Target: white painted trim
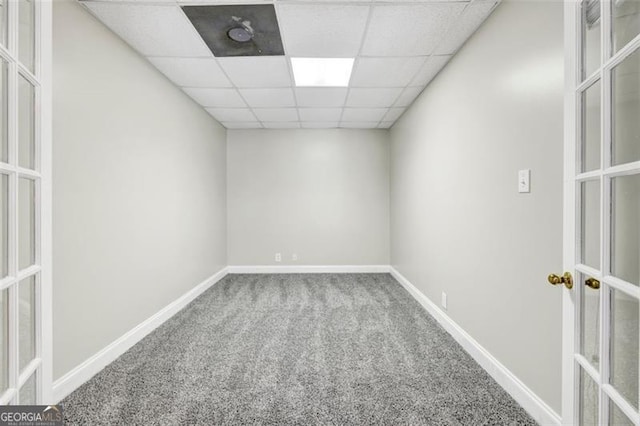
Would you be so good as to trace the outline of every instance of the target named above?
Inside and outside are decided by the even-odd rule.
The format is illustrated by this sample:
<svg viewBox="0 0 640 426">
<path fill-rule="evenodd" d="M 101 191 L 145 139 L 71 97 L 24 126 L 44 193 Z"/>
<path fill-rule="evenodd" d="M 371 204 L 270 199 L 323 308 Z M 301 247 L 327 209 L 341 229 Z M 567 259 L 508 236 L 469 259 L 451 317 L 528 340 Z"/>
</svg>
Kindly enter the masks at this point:
<svg viewBox="0 0 640 426">
<path fill-rule="evenodd" d="M 578 126 L 578 120 L 582 113 L 576 89 L 578 84 L 579 62 L 581 58 L 582 41 L 580 35 L 579 20 L 578 16 L 580 8 L 577 0 L 564 1 L 564 117 L 563 140 L 563 270 L 575 273 L 576 247 L 576 186 L 575 179 L 577 167 L 582 156 L 581 151 L 576 149 L 576 141 L 580 136 L 581 130 Z M 574 394 L 576 381 L 574 355 L 574 351 L 578 336 L 575 332 L 575 310 L 578 285 L 571 290 L 565 288 L 561 289 L 562 293 L 562 402 L 561 407 L 563 418 L 563 424 L 568 426 L 574 424 L 576 399 Z"/>
<path fill-rule="evenodd" d="M 393 267 L 386 265 L 352 265 L 316 266 L 312 265 L 298 266 L 283 265 L 279 266 L 227 266 L 125 334 L 53 383 L 53 399 L 57 403 L 87 381 L 204 292 L 228 274 L 289 273 L 390 273 L 443 327 L 475 360 L 484 369 L 516 400 L 538 423 L 548 425 L 560 425 L 561 421 L 560 416 L 476 341 L 405 278 Z"/>
<path fill-rule="evenodd" d="M 393 267 L 388 267 L 391 274 L 424 308 L 427 312 L 437 320 L 440 324 L 474 359 L 488 374 L 528 412 L 540 425 L 561 425 L 561 417 L 539 397 L 502 364 L 488 351 L 413 285 Z"/>
<path fill-rule="evenodd" d="M 236 265 L 232 266 L 228 266 L 228 274 L 248 274 L 277 273 L 281 274 L 294 273 L 389 273 L 391 268 L 387 265 L 257 265 L 253 266 L 249 265 Z"/>
<path fill-rule="evenodd" d="M 91 378 L 162 324 L 227 275 L 228 271 L 226 267 L 202 282 L 152 316 L 147 319 L 79 365 L 54 382 L 53 387 L 53 399 L 57 403 Z"/>
</svg>

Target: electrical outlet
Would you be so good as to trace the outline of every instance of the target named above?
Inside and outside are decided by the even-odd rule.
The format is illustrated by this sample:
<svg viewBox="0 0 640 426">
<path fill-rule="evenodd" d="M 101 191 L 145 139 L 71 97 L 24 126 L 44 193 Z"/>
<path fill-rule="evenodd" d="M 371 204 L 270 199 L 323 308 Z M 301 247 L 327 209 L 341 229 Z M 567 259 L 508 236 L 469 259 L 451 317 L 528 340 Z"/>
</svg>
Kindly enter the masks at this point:
<svg viewBox="0 0 640 426">
<path fill-rule="evenodd" d="M 292 255 L 292 261 L 297 261 L 298 259 L 298 257 L 296 253 L 295 253 L 293 254 Z"/>
<path fill-rule="evenodd" d="M 282 259 L 281 254 L 282 253 L 276 253 L 275 256 L 275 261 L 277 262 L 281 262 Z"/>
<path fill-rule="evenodd" d="M 441 304 L 444 309 L 446 310 L 447 308 L 447 294 L 444 292 L 442 292 Z"/>
</svg>

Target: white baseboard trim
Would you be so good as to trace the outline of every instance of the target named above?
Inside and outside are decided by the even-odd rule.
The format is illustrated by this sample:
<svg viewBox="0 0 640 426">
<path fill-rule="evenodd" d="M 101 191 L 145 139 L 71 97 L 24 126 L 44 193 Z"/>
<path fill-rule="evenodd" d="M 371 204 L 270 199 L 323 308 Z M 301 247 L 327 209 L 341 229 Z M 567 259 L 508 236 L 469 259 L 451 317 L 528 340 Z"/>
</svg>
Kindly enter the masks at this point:
<svg viewBox="0 0 640 426">
<path fill-rule="evenodd" d="M 483 369 L 487 371 L 496 382 L 541 425 L 561 425 L 561 417 L 510 371 L 494 357 L 472 337 L 394 268 L 390 266 L 390 273 L 440 324 L 474 359 Z"/>
<path fill-rule="evenodd" d="M 218 272 L 187 292 L 155 314 L 138 325 L 54 382 L 53 387 L 53 397 L 56 404 L 79 387 L 145 337 L 150 333 L 223 278 L 228 274 L 226 266 Z"/>
<path fill-rule="evenodd" d="M 246 265 L 238 265 L 234 266 L 228 266 L 228 274 L 249 274 L 272 273 L 361 273 L 389 273 L 391 268 L 387 265 L 258 265 L 254 266 Z"/>
<path fill-rule="evenodd" d="M 274 266 L 265 265 L 263 266 L 228 266 L 204 281 L 131 330 L 54 382 L 53 387 L 53 395 L 55 403 L 61 400 L 83 384 L 187 305 L 228 274 L 289 273 L 390 273 L 443 327 L 491 376 L 501 386 L 541 425 L 561 425 L 561 417 L 465 331 L 394 268 L 387 265 L 342 265 L 330 266 L 298 265 Z"/>
</svg>

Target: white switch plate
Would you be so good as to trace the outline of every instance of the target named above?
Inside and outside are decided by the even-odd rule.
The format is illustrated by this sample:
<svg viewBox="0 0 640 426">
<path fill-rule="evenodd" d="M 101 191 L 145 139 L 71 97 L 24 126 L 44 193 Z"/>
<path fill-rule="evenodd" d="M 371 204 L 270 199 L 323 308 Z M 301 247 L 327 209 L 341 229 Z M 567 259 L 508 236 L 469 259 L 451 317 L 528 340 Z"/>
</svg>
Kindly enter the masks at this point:
<svg viewBox="0 0 640 426">
<path fill-rule="evenodd" d="M 277 262 L 281 262 L 281 253 L 276 253 L 275 256 L 275 261 Z"/>
<path fill-rule="evenodd" d="M 522 170 L 519 170 L 518 175 L 518 192 L 521 193 L 529 193 L 530 191 L 530 169 L 526 169 Z"/>
<path fill-rule="evenodd" d="M 444 292 L 442 292 L 441 304 L 444 309 L 446 310 L 447 308 L 447 294 Z"/>
</svg>

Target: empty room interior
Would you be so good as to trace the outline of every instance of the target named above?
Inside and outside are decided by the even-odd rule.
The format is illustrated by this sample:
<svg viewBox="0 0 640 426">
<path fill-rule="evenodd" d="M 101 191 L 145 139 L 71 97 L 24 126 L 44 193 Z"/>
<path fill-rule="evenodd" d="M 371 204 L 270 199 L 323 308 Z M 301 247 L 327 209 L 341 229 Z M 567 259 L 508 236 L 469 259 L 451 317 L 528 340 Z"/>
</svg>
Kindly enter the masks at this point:
<svg viewBox="0 0 640 426">
<path fill-rule="evenodd" d="M 322 425 L 640 425 L 640 0 L 0 0 L 0 425 L 37 417 L 51 425 L 313 424 Z"/>
</svg>

